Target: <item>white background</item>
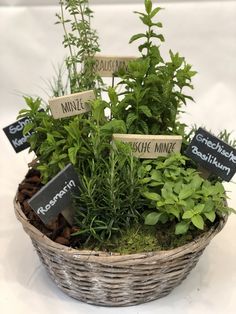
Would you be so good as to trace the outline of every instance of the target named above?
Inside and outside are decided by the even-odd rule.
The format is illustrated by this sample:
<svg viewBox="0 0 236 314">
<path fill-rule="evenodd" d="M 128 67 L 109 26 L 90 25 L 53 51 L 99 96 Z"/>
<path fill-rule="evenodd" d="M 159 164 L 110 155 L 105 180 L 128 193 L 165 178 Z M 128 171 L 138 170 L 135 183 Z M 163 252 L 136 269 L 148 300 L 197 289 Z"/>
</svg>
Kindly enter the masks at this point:
<svg viewBox="0 0 236 314">
<path fill-rule="evenodd" d="M 129 308 L 117 308 L 113 309 L 90 306 L 71 299 L 58 290 L 48 277 L 40 263 L 29 240 L 14 215 L 12 201 L 17 187 L 27 170 L 27 162 L 31 160 L 26 151 L 16 155 L 0 129 L 0 190 L 1 196 L 0 225 L 0 312 L 7 314 L 13 313 L 20 314 L 74 313 L 89 314 L 93 312 L 106 314 L 111 312 L 115 314 L 121 313 L 140 314 L 158 313 L 193 314 L 198 313 L 209 314 L 234 314 L 236 307 L 236 216 L 231 216 L 224 230 L 214 239 L 201 258 L 199 263 L 186 280 L 167 297 L 147 304 Z M 198 73 L 194 81 L 195 89 L 193 93 L 196 102 L 188 105 L 183 120 L 189 124 L 203 125 L 215 132 L 225 128 L 235 133 L 236 111 L 236 1 L 173 1 L 160 1 L 161 6 L 165 8 L 159 16 L 164 25 L 163 33 L 167 39 L 162 51 L 166 56 L 169 48 L 182 54 Z M 51 78 L 53 74 L 53 66 L 61 62 L 66 53 L 61 44 L 62 32 L 59 26 L 55 26 L 55 13 L 59 8 L 55 6 L 38 6 L 37 4 L 54 4 L 58 1 L 6 1 L 0 1 L 0 128 L 14 122 L 19 109 L 23 108 L 22 94 L 39 95 L 47 99 L 45 92 L 46 85 L 44 81 Z M 137 50 L 135 45 L 128 45 L 128 38 L 144 29 L 132 11 L 142 9 L 141 1 L 94 1 L 92 6 L 95 11 L 94 27 L 99 31 L 102 53 L 116 55 L 135 55 Z M 230 196 L 229 205 L 236 208 L 236 188 L 234 183 L 225 184 Z M 24 4 L 18 7 L 13 4 Z"/>
</svg>

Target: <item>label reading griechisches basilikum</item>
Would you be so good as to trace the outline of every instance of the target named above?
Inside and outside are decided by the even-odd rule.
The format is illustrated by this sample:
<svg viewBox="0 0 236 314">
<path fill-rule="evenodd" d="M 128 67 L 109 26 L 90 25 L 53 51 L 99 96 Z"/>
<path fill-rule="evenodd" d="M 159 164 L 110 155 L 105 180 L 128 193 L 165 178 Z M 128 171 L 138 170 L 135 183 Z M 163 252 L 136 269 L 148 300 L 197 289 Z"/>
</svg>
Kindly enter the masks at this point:
<svg viewBox="0 0 236 314">
<path fill-rule="evenodd" d="M 79 193 L 79 178 L 73 166 L 70 163 L 51 180 L 37 193 L 29 200 L 29 204 L 42 221 L 46 224 L 52 220 L 57 217 L 57 215 L 65 209 L 72 206 L 72 194 Z"/>
<path fill-rule="evenodd" d="M 202 167 L 226 181 L 230 181 L 234 175 L 236 171 L 236 150 L 232 147 L 213 135 L 202 128 L 199 128 L 196 133 L 192 141 L 188 147 L 185 153 L 187 156 L 196 162 Z"/>
</svg>

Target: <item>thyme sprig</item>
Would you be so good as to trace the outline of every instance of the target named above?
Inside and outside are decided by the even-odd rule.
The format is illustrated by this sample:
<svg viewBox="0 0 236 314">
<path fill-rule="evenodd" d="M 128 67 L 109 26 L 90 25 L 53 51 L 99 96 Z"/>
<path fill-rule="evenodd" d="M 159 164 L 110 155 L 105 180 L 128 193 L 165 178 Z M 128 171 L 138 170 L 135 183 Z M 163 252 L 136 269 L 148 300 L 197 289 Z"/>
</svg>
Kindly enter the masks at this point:
<svg viewBox="0 0 236 314">
<path fill-rule="evenodd" d="M 94 57 L 96 53 L 100 51 L 98 40 L 98 36 L 95 30 L 92 29 L 91 24 L 91 19 L 93 16 L 93 12 L 89 7 L 88 0 L 59 0 L 60 8 L 60 13 L 56 14 L 58 20 L 55 24 L 61 24 L 63 28 L 64 34 L 63 44 L 65 48 L 68 48 L 69 52 L 69 56 L 65 59 L 66 67 L 67 67 L 71 93 L 79 92 L 90 89 L 95 89 L 96 94 L 100 94 L 100 88 L 102 84 L 102 78 L 96 74 L 94 65 L 95 63 Z M 66 17 L 69 13 L 69 18 Z"/>
</svg>

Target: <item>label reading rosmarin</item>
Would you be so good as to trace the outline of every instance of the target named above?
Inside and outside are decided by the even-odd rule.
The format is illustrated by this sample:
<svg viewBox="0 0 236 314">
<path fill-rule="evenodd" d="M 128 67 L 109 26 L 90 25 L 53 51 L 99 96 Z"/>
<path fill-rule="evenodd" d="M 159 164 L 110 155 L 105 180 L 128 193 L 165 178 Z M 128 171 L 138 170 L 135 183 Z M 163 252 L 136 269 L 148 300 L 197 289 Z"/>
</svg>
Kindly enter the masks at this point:
<svg viewBox="0 0 236 314">
<path fill-rule="evenodd" d="M 52 219 L 56 218 L 58 214 L 67 208 L 72 206 L 72 196 L 74 192 L 78 194 L 79 190 L 79 178 L 73 166 L 70 163 L 51 180 L 37 193 L 30 199 L 28 203 L 40 218 L 45 224 L 49 223 Z"/>
</svg>

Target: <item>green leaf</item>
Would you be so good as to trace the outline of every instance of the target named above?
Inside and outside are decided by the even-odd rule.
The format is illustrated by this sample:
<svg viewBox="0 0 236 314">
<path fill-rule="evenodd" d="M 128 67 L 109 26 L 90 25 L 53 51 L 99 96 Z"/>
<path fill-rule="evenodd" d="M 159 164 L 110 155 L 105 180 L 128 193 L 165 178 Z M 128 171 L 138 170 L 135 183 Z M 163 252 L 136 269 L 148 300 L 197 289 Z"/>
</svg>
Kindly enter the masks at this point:
<svg viewBox="0 0 236 314">
<path fill-rule="evenodd" d="M 177 207 L 171 206 L 172 207 L 168 209 L 168 213 L 172 214 L 173 215 L 178 219 L 180 218 L 180 211 Z"/>
<path fill-rule="evenodd" d="M 160 222 L 163 224 L 167 223 L 169 219 L 169 217 L 167 213 L 165 212 L 164 211 L 160 217 Z"/>
<path fill-rule="evenodd" d="M 159 201 L 160 199 L 161 198 L 159 194 L 152 192 L 145 192 L 144 191 L 143 196 L 150 200 L 155 201 Z"/>
<path fill-rule="evenodd" d="M 210 199 L 209 199 L 205 202 L 204 211 L 203 209 L 204 213 L 206 213 L 210 212 L 214 209 L 215 205 L 214 202 Z"/>
<path fill-rule="evenodd" d="M 111 102 L 114 107 L 118 102 L 118 96 L 114 88 L 110 87 L 108 89 L 108 95 Z"/>
<path fill-rule="evenodd" d="M 198 214 L 194 216 L 191 218 L 191 220 L 194 226 L 201 230 L 204 230 L 204 221 L 201 215 Z"/>
<path fill-rule="evenodd" d="M 136 114 L 132 112 L 131 112 L 127 115 L 126 122 L 127 129 L 131 128 L 130 127 L 133 123 L 138 118 Z"/>
<path fill-rule="evenodd" d="M 29 132 L 32 131 L 32 130 L 34 126 L 35 125 L 31 122 L 27 123 L 24 127 L 23 131 L 23 135 L 25 135 Z"/>
<path fill-rule="evenodd" d="M 181 190 L 183 182 L 182 184 L 182 181 L 180 181 L 176 183 L 174 187 L 174 192 L 177 194 L 179 194 Z"/>
<path fill-rule="evenodd" d="M 215 185 L 215 187 L 216 193 L 220 194 L 224 194 L 225 192 L 225 190 L 223 184 L 219 182 L 218 181 Z"/>
<path fill-rule="evenodd" d="M 146 48 L 148 48 L 148 43 L 143 43 L 145 44 L 140 45 L 138 48 L 141 53 L 142 53 L 142 51 Z"/>
<path fill-rule="evenodd" d="M 148 124 L 143 120 L 141 120 L 140 119 L 139 124 L 142 129 L 142 133 L 144 134 L 148 134 L 149 132 Z"/>
<path fill-rule="evenodd" d="M 149 186 L 152 187 L 162 186 L 164 184 L 161 182 L 153 181 L 149 183 Z"/>
<path fill-rule="evenodd" d="M 161 28 L 163 27 L 162 23 L 158 22 L 156 23 L 152 23 L 152 26 L 155 26 Z"/>
<path fill-rule="evenodd" d="M 162 177 L 161 172 L 156 170 L 152 170 L 151 173 L 151 179 L 155 181 L 158 181 L 160 183 L 161 182 L 162 184 L 161 180 L 162 182 Z"/>
<path fill-rule="evenodd" d="M 139 34 L 133 35 L 130 40 L 129 42 L 130 44 L 137 40 L 141 38 L 146 38 L 146 34 L 140 33 Z"/>
<path fill-rule="evenodd" d="M 158 7 L 154 9 L 153 10 L 150 15 L 151 19 L 152 18 L 161 10 L 162 10 L 162 8 Z"/>
<path fill-rule="evenodd" d="M 55 139 L 54 139 L 53 135 L 48 133 L 47 136 L 47 141 L 50 145 L 54 146 L 56 143 Z"/>
<path fill-rule="evenodd" d="M 185 205 L 184 206 L 189 210 L 194 208 L 195 204 L 194 200 L 190 198 L 186 200 L 185 201 Z"/>
<path fill-rule="evenodd" d="M 184 186 L 180 192 L 179 194 L 179 198 L 180 200 L 184 200 L 191 196 L 193 193 L 194 192 L 191 186 Z"/>
<path fill-rule="evenodd" d="M 23 109 L 21 110 L 20 110 L 18 114 L 20 115 L 18 116 L 25 116 L 29 114 L 29 110 L 27 109 Z M 17 117 L 17 119 L 18 119 L 18 118 Z"/>
<path fill-rule="evenodd" d="M 205 213 L 204 212 L 205 217 L 213 223 L 215 221 L 216 217 L 216 213 L 213 211 Z"/>
<path fill-rule="evenodd" d="M 72 147 L 68 149 L 68 155 L 70 160 L 73 165 L 75 165 L 77 161 L 77 155 L 79 148 L 80 147 Z"/>
<path fill-rule="evenodd" d="M 149 177 L 145 178 L 144 178 L 140 180 L 141 185 L 142 184 L 146 184 L 150 182 L 151 180 L 151 178 L 147 178 Z"/>
<path fill-rule="evenodd" d="M 182 217 L 184 219 L 191 219 L 194 215 L 195 214 L 192 210 L 189 210 L 185 211 Z"/>
<path fill-rule="evenodd" d="M 147 13 L 150 14 L 152 10 L 152 1 L 150 0 L 145 0 L 145 8 Z"/>
<path fill-rule="evenodd" d="M 140 18 L 144 25 L 146 25 L 150 27 L 151 27 L 152 22 L 149 16 L 145 15 L 146 16 L 141 16 Z"/>
<path fill-rule="evenodd" d="M 148 214 L 145 219 L 145 224 L 148 225 L 153 225 L 157 224 L 157 223 L 159 220 L 162 214 L 162 213 L 153 212 L 149 214 Z"/>
<path fill-rule="evenodd" d="M 166 41 L 165 40 L 163 35 L 161 34 L 152 34 L 152 37 L 157 38 L 162 42 Z"/>
<path fill-rule="evenodd" d="M 101 131 L 104 132 L 112 134 L 113 133 L 122 133 L 126 134 L 127 132 L 126 126 L 124 121 L 122 120 L 111 120 L 103 126 L 101 127 Z"/>
<path fill-rule="evenodd" d="M 145 168 L 146 172 L 150 172 L 151 168 L 152 170 L 152 165 L 148 164 L 150 165 L 146 165 Z"/>
<path fill-rule="evenodd" d="M 176 225 L 175 230 L 175 234 L 177 235 L 186 234 L 189 228 L 189 223 L 184 221 L 181 222 L 177 224 Z"/>
<path fill-rule="evenodd" d="M 195 191 L 196 190 L 199 189 L 203 181 L 203 180 L 199 175 L 195 175 L 192 180 L 191 183 L 191 185 Z"/>
<path fill-rule="evenodd" d="M 152 113 L 150 109 L 149 110 L 148 106 L 141 106 L 139 107 L 139 111 L 140 111 L 145 115 L 148 117 L 152 117 Z"/>
<path fill-rule="evenodd" d="M 205 206 L 205 204 L 199 204 L 195 206 L 194 209 L 193 208 L 195 214 L 199 214 L 202 213 L 203 210 Z"/>
</svg>

